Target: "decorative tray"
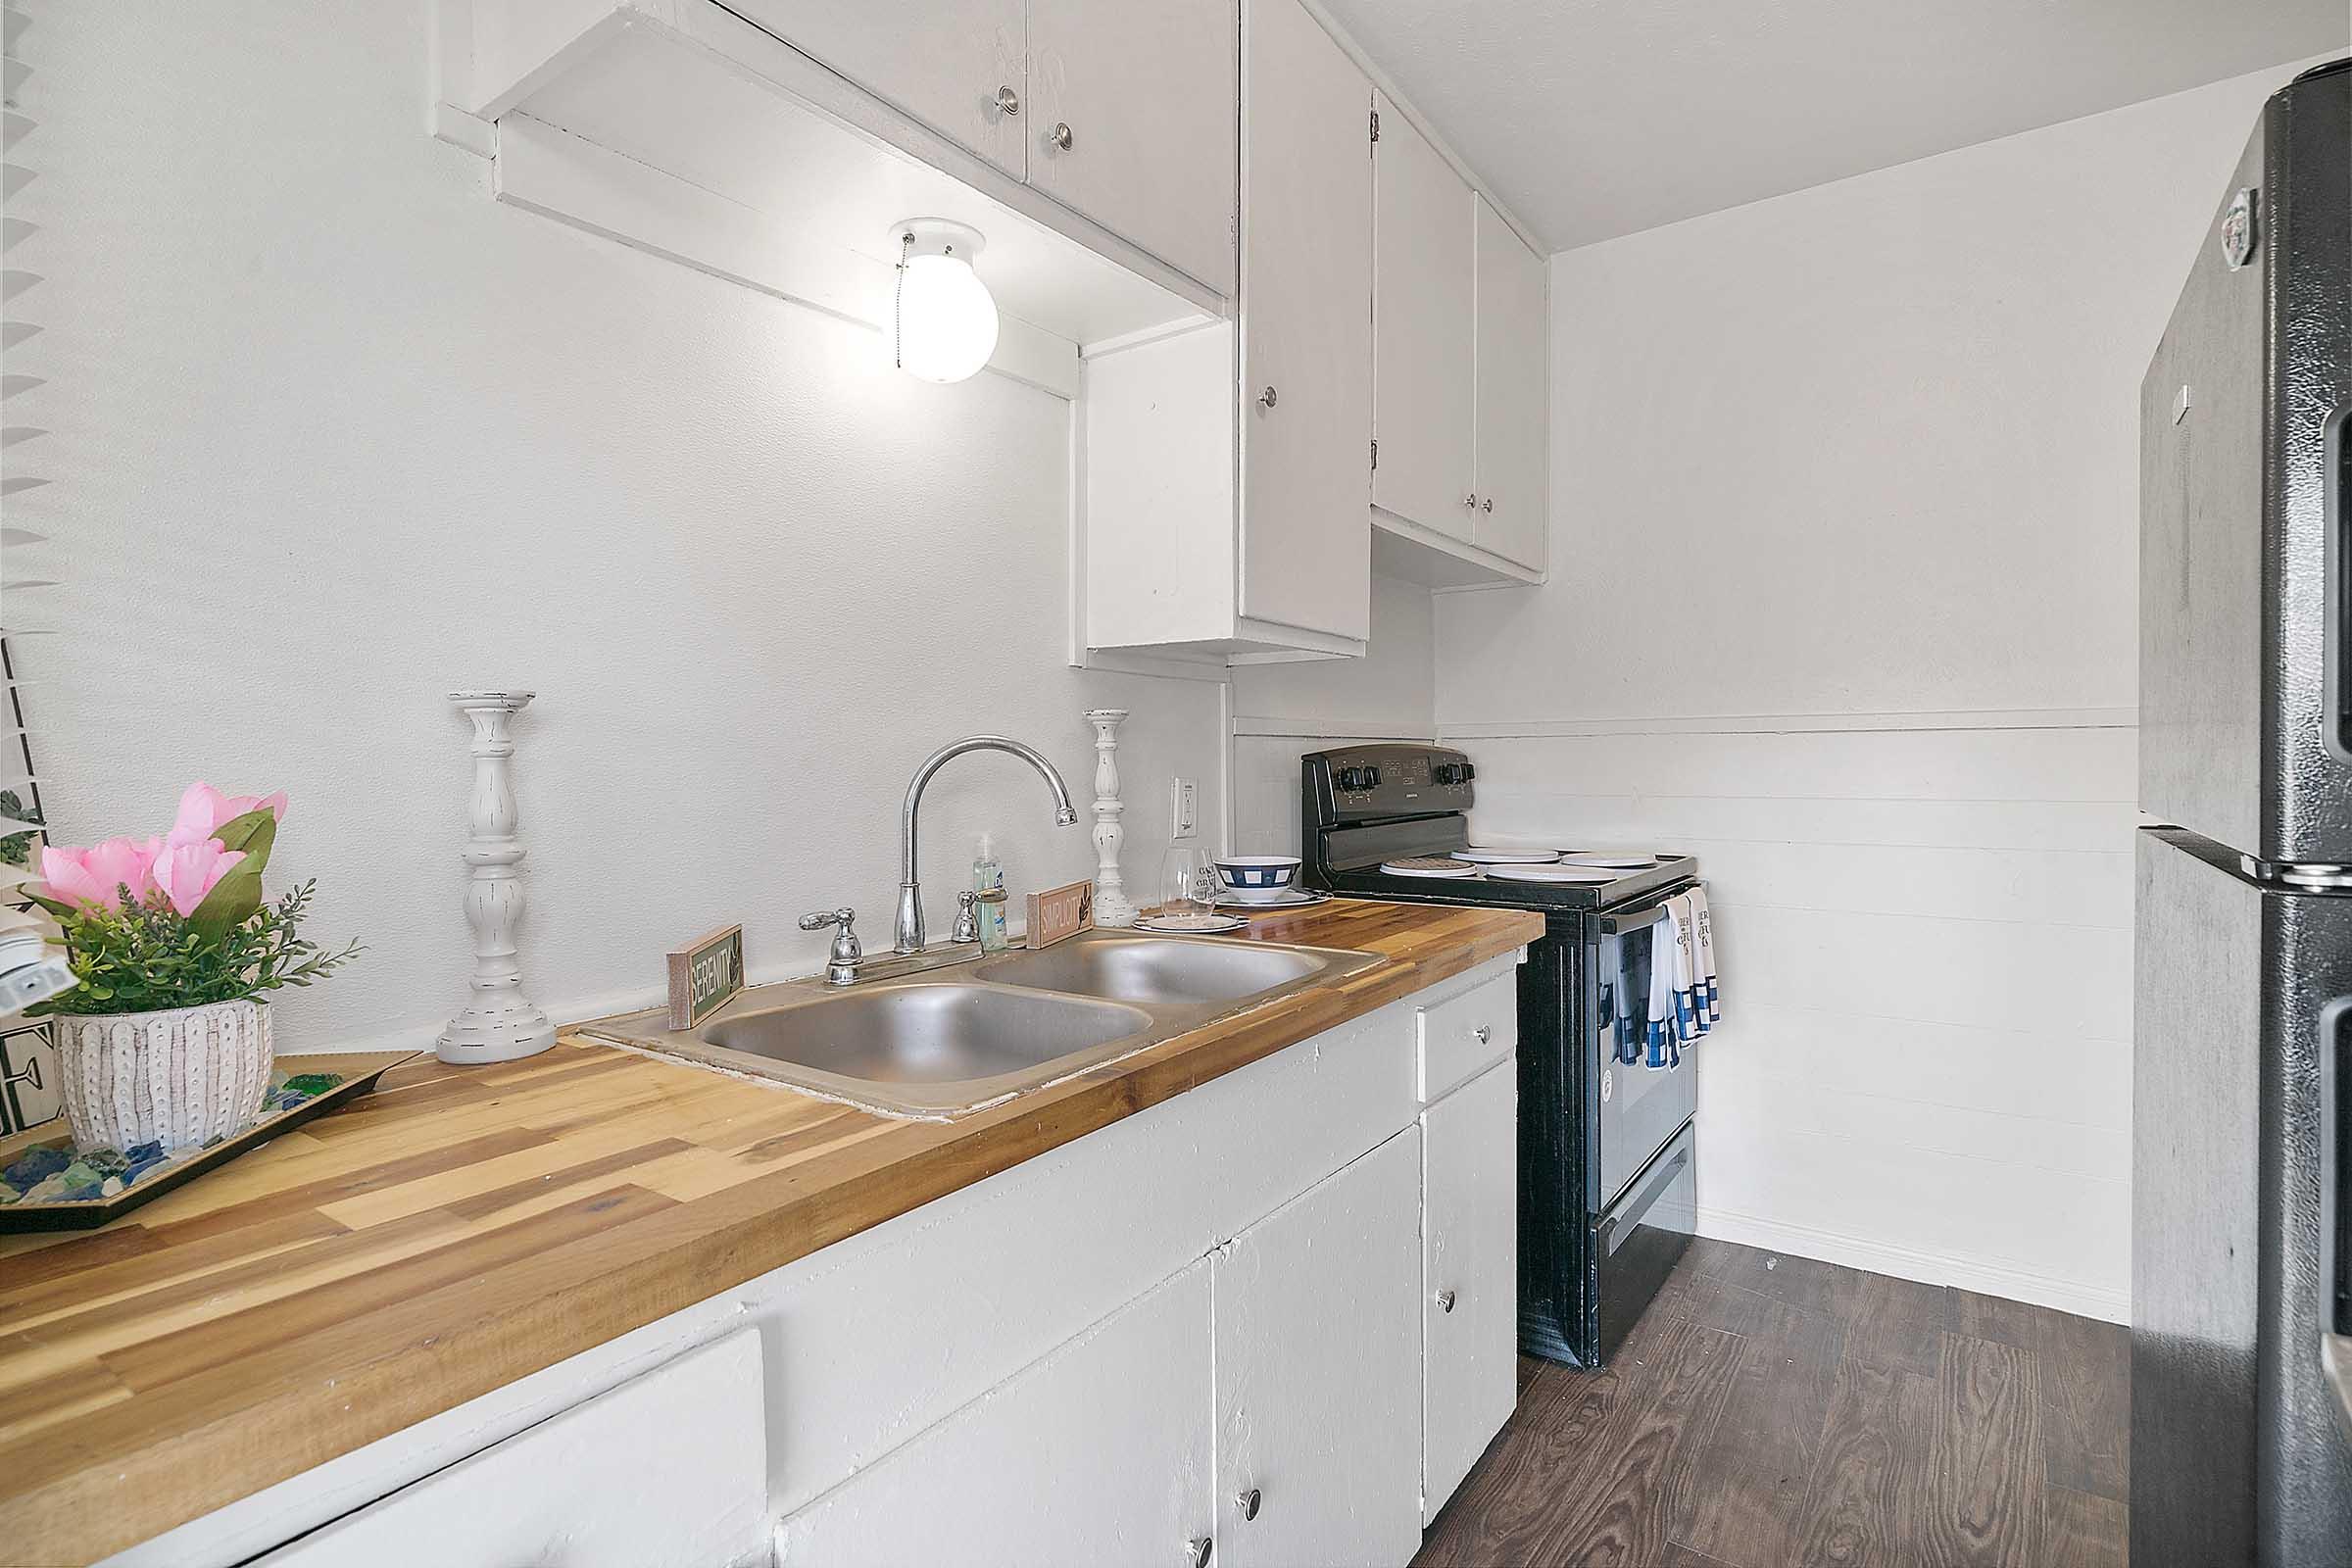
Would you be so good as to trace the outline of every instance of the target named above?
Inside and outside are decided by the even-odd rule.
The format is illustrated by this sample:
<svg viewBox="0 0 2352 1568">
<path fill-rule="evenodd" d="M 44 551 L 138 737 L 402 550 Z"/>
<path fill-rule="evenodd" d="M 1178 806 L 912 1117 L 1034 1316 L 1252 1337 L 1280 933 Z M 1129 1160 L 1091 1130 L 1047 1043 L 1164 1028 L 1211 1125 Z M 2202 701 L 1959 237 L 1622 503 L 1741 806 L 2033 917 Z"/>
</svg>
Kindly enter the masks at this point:
<svg viewBox="0 0 2352 1568">
<path fill-rule="evenodd" d="M 261 1120 L 241 1134 L 166 1157 L 149 1146 L 126 1152 L 78 1152 L 62 1116 L 0 1141 L 0 1233 L 91 1229 L 106 1224 L 189 1180 L 372 1090 L 384 1071 L 418 1054 L 416 1051 L 285 1055 L 276 1058 Z"/>
</svg>

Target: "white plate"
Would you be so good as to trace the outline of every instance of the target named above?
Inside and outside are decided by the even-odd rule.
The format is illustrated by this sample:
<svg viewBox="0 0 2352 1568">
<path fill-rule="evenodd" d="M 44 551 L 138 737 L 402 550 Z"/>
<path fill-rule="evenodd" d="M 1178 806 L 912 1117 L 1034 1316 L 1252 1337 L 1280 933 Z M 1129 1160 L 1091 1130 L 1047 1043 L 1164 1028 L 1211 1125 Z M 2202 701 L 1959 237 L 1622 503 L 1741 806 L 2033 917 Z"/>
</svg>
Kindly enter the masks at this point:
<svg viewBox="0 0 2352 1568">
<path fill-rule="evenodd" d="M 1618 880 L 1622 873 L 1616 870 L 1564 864 L 1511 864 L 1491 866 L 1487 873 L 1490 879 L 1524 882 L 1595 885 Z"/>
<path fill-rule="evenodd" d="M 1271 896 L 1225 888 L 1219 895 L 1219 903 L 1243 906 L 1252 908 L 1271 908 L 1299 907 L 1327 902 L 1333 895 L 1289 887 L 1272 891 Z"/>
<path fill-rule="evenodd" d="M 1560 859 L 1560 851 L 1495 849 L 1473 846 L 1452 853 L 1450 858 L 1476 864 L 1530 864 L 1550 863 Z"/>
<path fill-rule="evenodd" d="M 1385 862 L 1378 868 L 1385 874 L 1406 877 L 1452 879 L 1475 877 L 1479 873 L 1477 868 L 1466 863 L 1454 864 L 1417 864 L 1409 862 Z"/>
<path fill-rule="evenodd" d="M 1166 916 L 1158 915 L 1143 916 L 1137 920 L 1135 929 L 1171 934 L 1215 934 L 1246 928 L 1246 920 L 1237 916 L 1192 914 Z"/>
<path fill-rule="evenodd" d="M 1623 871 L 1642 870 L 1656 867 L 1660 862 L 1655 856 L 1616 856 L 1564 851 L 1560 858 L 1567 864 Z"/>
</svg>

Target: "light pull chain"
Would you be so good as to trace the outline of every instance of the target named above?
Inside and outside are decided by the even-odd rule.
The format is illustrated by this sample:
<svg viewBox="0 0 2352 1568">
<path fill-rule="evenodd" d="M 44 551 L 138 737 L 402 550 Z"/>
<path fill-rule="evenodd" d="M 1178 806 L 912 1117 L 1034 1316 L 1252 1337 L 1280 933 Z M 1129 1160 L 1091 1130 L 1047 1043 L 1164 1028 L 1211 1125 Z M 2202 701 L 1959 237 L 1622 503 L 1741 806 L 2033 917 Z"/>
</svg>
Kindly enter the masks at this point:
<svg viewBox="0 0 2352 1568">
<path fill-rule="evenodd" d="M 894 290 L 894 367 L 903 370 L 903 303 L 904 281 L 909 259 L 914 236 L 910 230 L 902 234 L 902 258 L 896 269 L 897 275 Z"/>
</svg>

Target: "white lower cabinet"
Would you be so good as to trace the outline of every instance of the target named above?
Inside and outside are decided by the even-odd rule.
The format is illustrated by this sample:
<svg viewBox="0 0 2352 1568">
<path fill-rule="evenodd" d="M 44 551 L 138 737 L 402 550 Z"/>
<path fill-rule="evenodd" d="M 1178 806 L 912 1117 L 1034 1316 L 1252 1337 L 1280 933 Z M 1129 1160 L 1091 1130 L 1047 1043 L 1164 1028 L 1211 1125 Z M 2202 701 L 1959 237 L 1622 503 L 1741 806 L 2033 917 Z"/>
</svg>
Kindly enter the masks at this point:
<svg viewBox="0 0 2352 1568">
<path fill-rule="evenodd" d="M 1410 1127 L 1242 1234 L 1212 1256 L 1215 1337 L 1217 1560 L 1229 1568 L 1405 1563 L 1418 1547 L 1419 1351 L 1418 1282 L 1419 1130 Z"/>
<path fill-rule="evenodd" d="M 757 1331 L 747 1328 L 648 1372 L 342 1517 L 259 1559 L 268 1568 L 509 1568 L 517 1564 L 561 1564 L 567 1568 L 763 1568 L 771 1554 L 760 1343 Z"/>
<path fill-rule="evenodd" d="M 781 1564 L 895 1568 L 911 1563 L 1188 1565 L 1193 1542 L 1209 1537 L 1211 1510 L 1205 1485 L 1210 1460 L 1209 1263 L 1203 1259 L 789 1518 L 777 1535 Z"/>
<path fill-rule="evenodd" d="M 1226 1568 L 1406 1563 L 1420 1544 L 1420 1129 L 1408 1127 L 1139 1299 L 787 1519 L 779 1533 L 781 1562 L 857 1568 L 916 1562 L 1189 1564 L 1203 1555 Z"/>
<path fill-rule="evenodd" d="M 1432 1521 L 1510 1415 L 1516 1400 L 1516 1288 L 1517 1065 L 1512 1056 L 1487 1070 L 1422 1113 L 1421 1359 L 1422 1368 L 1421 1524 Z"/>
<path fill-rule="evenodd" d="M 122 1565 L 224 1568 L 277 1543 L 271 1568 L 562 1563 L 567 1568 L 704 1568 L 715 1564 L 1125 1564 L 1249 1568 L 1404 1565 L 1423 1528 L 1508 1415 L 1515 1396 L 1515 977 L 1508 957 L 1317 1036 L 131 1549 Z"/>
</svg>

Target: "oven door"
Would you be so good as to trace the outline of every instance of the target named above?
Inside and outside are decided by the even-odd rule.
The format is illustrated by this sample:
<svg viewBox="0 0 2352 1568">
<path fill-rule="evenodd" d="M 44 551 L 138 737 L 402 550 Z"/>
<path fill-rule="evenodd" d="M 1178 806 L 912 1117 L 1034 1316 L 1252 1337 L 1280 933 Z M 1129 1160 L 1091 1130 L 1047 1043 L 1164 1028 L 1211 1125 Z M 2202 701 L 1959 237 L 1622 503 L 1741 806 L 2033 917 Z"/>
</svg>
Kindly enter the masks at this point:
<svg viewBox="0 0 2352 1568">
<path fill-rule="evenodd" d="M 1592 1267 L 1597 1364 L 1607 1364 L 1683 1255 L 1695 1229 L 1695 1129 L 1687 1127 L 1640 1172 L 1628 1193 L 1593 1226 Z"/>
<path fill-rule="evenodd" d="M 1636 1174 L 1693 1116 L 1696 1102 L 1695 1059 L 1687 1054 L 1679 1065 L 1659 1070 L 1646 1066 L 1646 1029 L 1653 961 L 1666 937 L 1664 899 L 1678 887 L 1646 903 L 1606 911 L 1592 921 L 1588 967 L 1594 980 L 1591 1036 L 1596 1150 L 1587 1203 L 1595 1216 L 1612 1205 Z"/>
</svg>

